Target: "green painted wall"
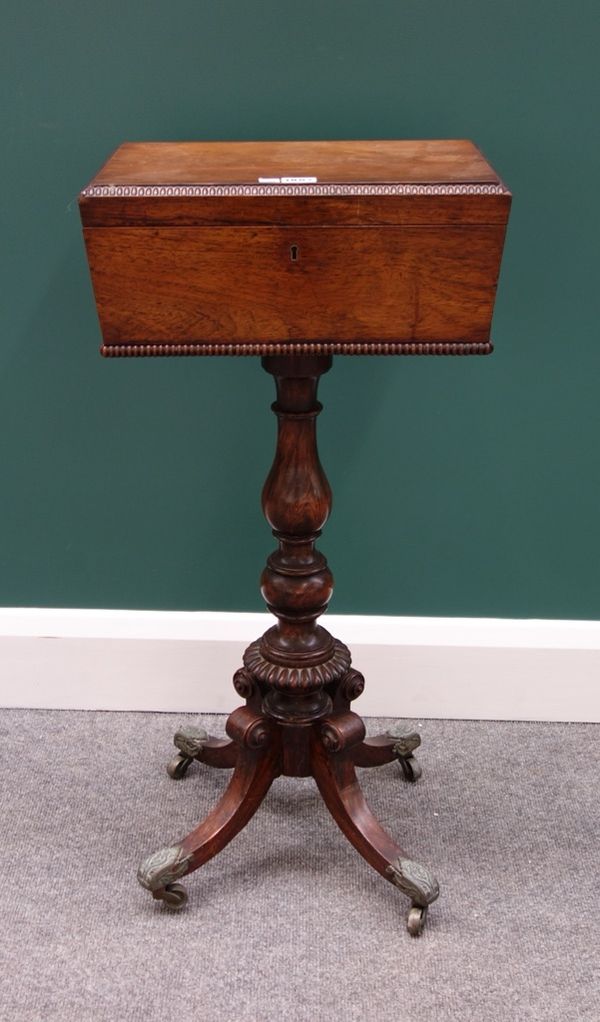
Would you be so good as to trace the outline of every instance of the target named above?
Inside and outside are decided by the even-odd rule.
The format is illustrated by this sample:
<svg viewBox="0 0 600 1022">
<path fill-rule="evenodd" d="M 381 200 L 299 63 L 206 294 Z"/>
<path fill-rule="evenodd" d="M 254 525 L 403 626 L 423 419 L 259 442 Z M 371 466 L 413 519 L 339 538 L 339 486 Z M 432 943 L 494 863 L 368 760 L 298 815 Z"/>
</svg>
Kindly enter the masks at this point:
<svg viewBox="0 0 600 1022">
<path fill-rule="evenodd" d="M 273 451 L 272 382 L 255 359 L 100 360 L 99 335 L 81 240 L 75 197 L 113 148 L 125 139 L 421 137 L 469 137 L 477 141 L 515 193 L 494 327 L 496 353 L 488 359 L 337 359 L 322 385 L 321 454 L 335 492 L 334 511 L 322 542 L 336 576 L 335 612 L 597 618 L 600 614 L 598 256 L 599 141 L 594 93 L 599 46 L 597 6 L 592 0 L 385 0 L 372 4 L 353 0 L 220 0 L 103 0 L 5 0 L 2 47 L 2 241 L 0 371 L 0 605 L 258 609 L 257 577 L 272 542 L 259 508 L 259 493 Z"/>
</svg>

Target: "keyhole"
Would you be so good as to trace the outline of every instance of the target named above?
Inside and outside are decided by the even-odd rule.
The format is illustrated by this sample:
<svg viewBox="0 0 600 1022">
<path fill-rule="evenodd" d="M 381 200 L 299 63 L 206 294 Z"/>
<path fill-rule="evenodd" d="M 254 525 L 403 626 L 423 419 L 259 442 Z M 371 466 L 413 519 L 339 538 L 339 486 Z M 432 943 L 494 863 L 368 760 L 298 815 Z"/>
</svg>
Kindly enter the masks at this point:
<svg viewBox="0 0 600 1022">
<path fill-rule="evenodd" d="M 299 256 L 299 246 L 293 243 L 290 247 L 290 257 L 293 262 L 297 261 Z"/>
</svg>

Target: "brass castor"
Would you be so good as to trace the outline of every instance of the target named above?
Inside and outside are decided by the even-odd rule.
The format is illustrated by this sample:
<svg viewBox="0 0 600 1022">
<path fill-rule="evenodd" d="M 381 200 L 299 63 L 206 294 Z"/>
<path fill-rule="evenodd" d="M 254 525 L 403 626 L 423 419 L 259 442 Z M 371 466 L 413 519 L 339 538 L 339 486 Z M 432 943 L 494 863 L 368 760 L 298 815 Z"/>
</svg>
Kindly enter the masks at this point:
<svg viewBox="0 0 600 1022">
<path fill-rule="evenodd" d="M 171 760 L 168 764 L 166 769 L 169 776 L 173 779 L 182 779 L 185 775 L 189 767 L 194 760 L 190 757 L 180 754 Z"/>
<path fill-rule="evenodd" d="M 170 883 L 165 886 L 160 898 L 171 911 L 179 911 L 184 907 L 188 899 L 188 895 L 186 889 L 180 883 Z"/>
<path fill-rule="evenodd" d="M 179 910 L 184 906 L 187 900 L 187 893 L 184 887 L 175 881 L 187 873 L 191 862 L 191 854 L 180 845 L 176 845 L 160 849 L 143 860 L 138 869 L 137 874 L 138 881 L 144 889 L 150 891 L 154 898 L 165 902 L 168 907 L 174 910 Z"/>
<path fill-rule="evenodd" d="M 394 740 L 393 751 L 401 767 L 405 780 L 414 783 L 422 776 L 422 768 L 414 756 L 414 750 L 421 745 L 421 737 L 419 733 L 408 728 L 403 723 L 388 731 L 387 735 Z"/>
<path fill-rule="evenodd" d="M 407 921 L 407 928 L 410 936 L 419 936 L 423 930 L 427 916 L 428 906 L 439 897 L 439 885 L 435 877 L 420 863 L 400 857 L 388 866 L 386 874 L 393 884 L 411 899 L 411 906 L 408 912 Z"/>
<path fill-rule="evenodd" d="M 409 910 L 407 918 L 407 929 L 410 935 L 414 937 L 419 936 L 422 932 L 425 925 L 427 914 L 427 907 L 423 907 L 418 905 L 413 905 Z"/>
<path fill-rule="evenodd" d="M 167 766 L 167 774 L 174 779 L 180 779 L 184 777 L 193 759 L 201 759 L 204 746 L 209 740 L 208 732 L 202 728 L 191 725 L 183 725 L 175 732 L 174 743 L 179 753 Z"/>
</svg>

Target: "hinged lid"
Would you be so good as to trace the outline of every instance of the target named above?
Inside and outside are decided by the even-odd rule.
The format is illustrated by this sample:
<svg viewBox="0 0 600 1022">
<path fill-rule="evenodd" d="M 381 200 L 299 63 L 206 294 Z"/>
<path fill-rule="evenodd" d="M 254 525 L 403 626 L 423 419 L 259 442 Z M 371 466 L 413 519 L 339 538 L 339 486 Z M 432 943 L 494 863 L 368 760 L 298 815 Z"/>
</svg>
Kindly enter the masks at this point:
<svg viewBox="0 0 600 1022">
<path fill-rule="evenodd" d="M 507 219 L 510 193 L 475 145 L 467 140 L 367 141 L 217 142 L 161 142 L 123 143 L 79 196 L 83 226 L 143 224 L 280 223 L 503 223 Z"/>
</svg>

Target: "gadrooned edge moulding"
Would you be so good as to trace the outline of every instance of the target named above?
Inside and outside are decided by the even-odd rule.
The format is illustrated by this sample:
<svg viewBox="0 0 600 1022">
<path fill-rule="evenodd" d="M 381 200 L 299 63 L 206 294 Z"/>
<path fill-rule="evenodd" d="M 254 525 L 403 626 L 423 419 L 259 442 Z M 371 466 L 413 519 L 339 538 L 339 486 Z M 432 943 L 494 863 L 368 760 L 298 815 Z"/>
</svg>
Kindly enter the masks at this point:
<svg viewBox="0 0 600 1022">
<path fill-rule="evenodd" d="M 80 195 L 85 198 L 152 197 L 289 196 L 340 196 L 383 195 L 396 196 L 431 195 L 435 196 L 452 195 L 510 195 L 509 190 L 502 184 L 407 184 L 318 184 L 306 186 L 290 185 L 148 185 L 94 185 L 86 187 Z"/>
</svg>

